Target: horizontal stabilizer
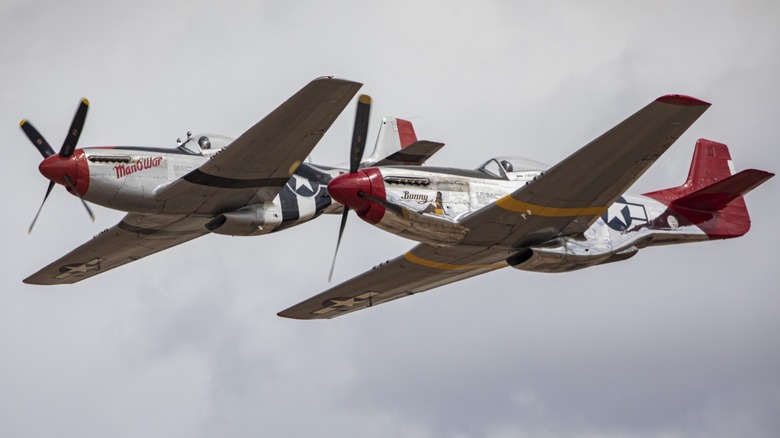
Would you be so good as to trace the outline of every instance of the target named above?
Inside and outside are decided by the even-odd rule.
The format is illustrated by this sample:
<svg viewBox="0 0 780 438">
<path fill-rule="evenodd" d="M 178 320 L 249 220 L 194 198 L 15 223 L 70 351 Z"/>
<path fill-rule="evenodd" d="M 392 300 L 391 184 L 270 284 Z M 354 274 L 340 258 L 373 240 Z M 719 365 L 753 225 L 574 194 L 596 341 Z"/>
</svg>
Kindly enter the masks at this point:
<svg viewBox="0 0 780 438">
<path fill-rule="evenodd" d="M 374 166 L 405 165 L 421 165 L 434 154 L 444 146 L 444 143 L 433 142 L 424 140 L 417 141 L 371 165 Z"/>
<path fill-rule="evenodd" d="M 719 211 L 735 200 L 743 196 L 764 182 L 771 178 L 775 174 L 759 170 L 749 169 L 743 171 L 679 198 L 671 202 L 674 207 L 703 211 Z"/>
<path fill-rule="evenodd" d="M 696 144 L 688 176 L 684 184 L 674 187 L 643 194 L 669 207 L 670 210 L 705 232 L 710 239 L 722 239 L 740 237 L 750 230 L 750 217 L 743 196 L 773 176 L 770 172 L 752 169 L 745 170 L 738 173 L 733 173 L 734 166 L 727 145 L 705 139 L 699 139 Z"/>
</svg>

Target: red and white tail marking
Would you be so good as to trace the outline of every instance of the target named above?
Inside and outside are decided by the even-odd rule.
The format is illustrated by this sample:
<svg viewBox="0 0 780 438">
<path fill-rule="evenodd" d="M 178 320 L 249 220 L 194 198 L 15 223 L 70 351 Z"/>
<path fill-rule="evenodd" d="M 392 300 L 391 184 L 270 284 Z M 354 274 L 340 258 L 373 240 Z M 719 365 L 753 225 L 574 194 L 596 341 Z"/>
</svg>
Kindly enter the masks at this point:
<svg viewBox="0 0 780 438">
<path fill-rule="evenodd" d="M 405 148 L 411 144 L 417 142 L 418 140 L 412 124 L 412 123 L 406 120 L 399 119 L 395 119 L 401 149 Z"/>
<path fill-rule="evenodd" d="M 703 139 L 697 141 L 692 162 L 686 182 L 680 186 L 648 193 L 645 196 L 655 199 L 700 228 L 712 239 L 719 239 L 743 236 L 750 229 L 750 219 L 743 196 L 773 176 L 771 172 L 749 169 L 735 174 L 735 169 L 728 148 L 725 144 Z"/>
<path fill-rule="evenodd" d="M 364 162 L 367 163 L 375 163 L 408 146 L 413 143 L 417 142 L 417 137 L 412 123 L 408 121 L 391 117 L 383 117 L 373 152 Z"/>
</svg>

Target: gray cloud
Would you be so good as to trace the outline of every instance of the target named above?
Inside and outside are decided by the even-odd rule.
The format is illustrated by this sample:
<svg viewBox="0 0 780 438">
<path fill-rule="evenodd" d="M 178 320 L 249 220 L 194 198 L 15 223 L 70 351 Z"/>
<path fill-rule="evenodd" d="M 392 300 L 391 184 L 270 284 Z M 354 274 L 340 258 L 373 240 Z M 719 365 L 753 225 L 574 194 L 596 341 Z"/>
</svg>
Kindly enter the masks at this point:
<svg viewBox="0 0 780 438">
<path fill-rule="evenodd" d="M 777 183 L 774 179 L 747 196 L 754 228 L 742 239 L 646 250 L 630 261 L 569 274 L 541 275 L 508 269 L 331 321 L 304 322 L 279 319 L 274 313 L 325 288 L 339 220 L 330 216 L 272 236 L 250 239 L 209 236 L 70 287 L 23 286 L 21 279 L 120 219 L 122 213 L 96 207 L 97 223 L 89 223 L 78 201 L 59 188 L 51 196 L 31 237 L 24 233 L 47 186 L 36 170 L 39 157 L 14 122 L 28 116 L 56 148 L 82 95 L 93 103 L 80 145 L 172 145 L 187 129 L 237 136 L 313 77 L 331 74 L 364 82 L 363 91 L 374 96 L 373 122 L 383 115 L 412 117 L 419 137 L 446 142 L 434 164 L 472 168 L 492 155 L 522 155 L 553 164 L 663 93 L 691 94 L 714 105 L 635 186 L 638 193 L 681 184 L 697 137 L 728 142 L 738 168 L 780 169 L 777 143 L 780 6 L 770 1 L 727 2 L 581 3 L 458 2 L 369 4 L 355 2 L 231 3 L 153 2 L 132 3 L 20 1 L 0 5 L 0 81 L 3 85 L 0 134 L 5 141 L 4 252 L 0 278 L 0 435 L 7 436 L 511 436 L 777 436 L 780 402 L 776 250 Z M 412 244 L 351 217 L 333 281 L 343 280 L 406 250 Z M 345 162 L 352 121 L 350 107 L 313 152 L 316 162 Z"/>
</svg>

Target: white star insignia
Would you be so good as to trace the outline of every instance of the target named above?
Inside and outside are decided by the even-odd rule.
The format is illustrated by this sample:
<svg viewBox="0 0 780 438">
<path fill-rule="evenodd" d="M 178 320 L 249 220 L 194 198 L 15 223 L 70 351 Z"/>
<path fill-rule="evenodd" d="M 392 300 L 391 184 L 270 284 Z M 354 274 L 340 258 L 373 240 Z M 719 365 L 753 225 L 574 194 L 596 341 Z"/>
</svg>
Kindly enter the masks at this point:
<svg viewBox="0 0 780 438">
<path fill-rule="evenodd" d="M 301 180 L 298 180 L 299 186 L 298 184 L 298 188 L 305 187 L 307 187 L 311 192 L 315 192 L 315 191 L 310 180 L 303 178 L 301 182 Z"/>
<path fill-rule="evenodd" d="M 625 225 L 627 225 L 623 215 L 622 210 L 627 207 L 625 204 L 621 204 L 615 203 L 608 209 L 607 216 L 607 223 L 611 222 L 615 218 Z"/>
<path fill-rule="evenodd" d="M 327 303 L 327 307 L 311 312 L 315 314 L 322 315 L 339 310 L 351 309 L 357 304 L 361 304 L 370 298 L 380 294 L 377 292 L 369 291 L 357 296 L 349 298 L 336 298 L 328 300 L 323 304 Z"/>
<path fill-rule="evenodd" d="M 96 258 L 85 263 L 73 265 L 66 265 L 59 269 L 66 269 L 54 278 L 62 279 L 68 277 L 75 274 L 83 274 L 95 270 L 99 269 L 99 263 L 104 260 L 100 258 Z"/>
<path fill-rule="evenodd" d="M 354 297 L 346 300 L 338 300 L 334 299 L 330 301 L 332 301 L 332 307 L 336 306 L 339 307 L 346 307 L 350 308 L 354 306 L 355 302 L 355 298 Z"/>
</svg>

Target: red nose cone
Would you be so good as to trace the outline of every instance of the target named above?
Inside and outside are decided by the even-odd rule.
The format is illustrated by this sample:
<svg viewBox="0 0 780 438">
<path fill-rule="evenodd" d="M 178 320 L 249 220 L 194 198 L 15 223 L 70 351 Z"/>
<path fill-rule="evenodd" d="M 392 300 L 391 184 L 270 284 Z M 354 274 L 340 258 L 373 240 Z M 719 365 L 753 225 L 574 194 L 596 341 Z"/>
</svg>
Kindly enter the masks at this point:
<svg viewBox="0 0 780 438">
<path fill-rule="evenodd" d="M 66 175 L 74 184 L 76 177 L 76 162 L 72 156 L 67 158 L 62 158 L 58 153 L 45 159 L 39 166 L 39 170 L 42 175 L 48 179 L 62 185 L 67 185 L 64 178 Z"/>
<path fill-rule="evenodd" d="M 42 175 L 53 182 L 60 184 L 66 187 L 68 191 L 72 192 L 70 185 L 66 181 L 66 176 L 75 187 L 79 195 L 83 196 L 87 189 L 89 181 L 88 169 L 86 163 L 86 159 L 82 150 L 77 150 L 70 157 L 64 158 L 57 154 L 48 157 L 41 162 L 39 166 L 39 170 Z"/>
<path fill-rule="evenodd" d="M 336 177 L 329 183 L 327 188 L 330 196 L 339 203 L 346 206 L 359 213 L 370 207 L 370 201 L 359 195 L 360 191 L 366 194 L 371 194 L 371 182 L 369 176 L 361 169 L 356 172 L 343 174 Z"/>
</svg>

